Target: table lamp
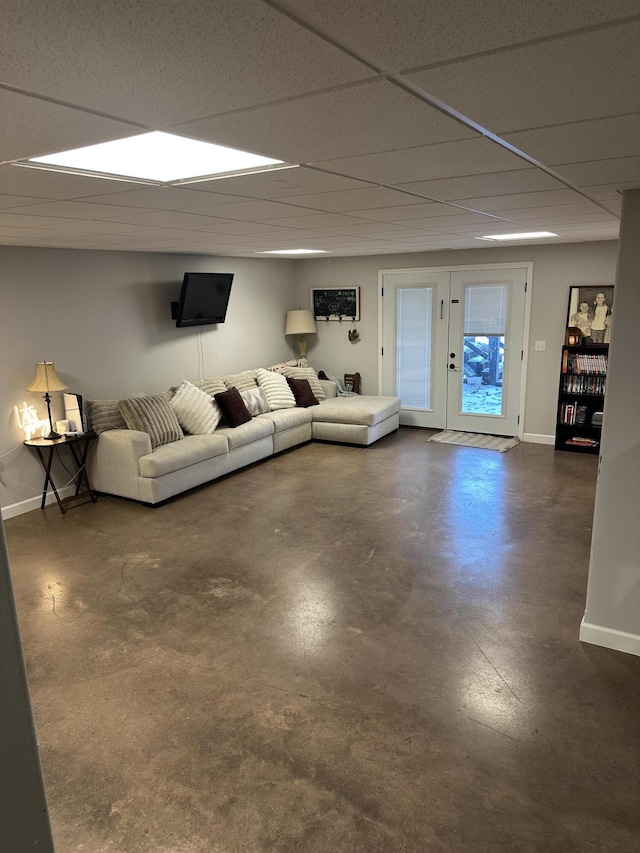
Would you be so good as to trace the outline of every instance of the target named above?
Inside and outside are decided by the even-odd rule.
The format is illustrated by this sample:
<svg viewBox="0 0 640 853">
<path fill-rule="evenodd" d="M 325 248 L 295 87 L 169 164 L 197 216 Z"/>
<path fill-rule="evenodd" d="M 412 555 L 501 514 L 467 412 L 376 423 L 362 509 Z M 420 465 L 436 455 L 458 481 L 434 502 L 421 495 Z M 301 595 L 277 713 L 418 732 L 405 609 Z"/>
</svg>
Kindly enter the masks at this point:
<svg viewBox="0 0 640 853">
<path fill-rule="evenodd" d="M 44 361 L 35 364 L 35 376 L 25 390 L 32 392 L 44 392 L 44 396 L 47 406 L 49 425 L 49 433 L 41 437 L 48 440 L 53 440 L 61 437 L 60 433 L 54 432 L 50 406 L 51 398 L 50 393 L 53 392 L 67 390 L 68 386 L 64 384 L 56 374 L 54 363 Z"/>
<path fill-rule="evenodd" d="M 311 311 L 307 309 L 292 310 L 287 312 L 286 320 L 285 335 L 298 335 L 299 351 L 299 358 L 305 357 L 307 348 L 306 335 L 311 334 L 317 334 L 316 323 Z"/>
</svg>

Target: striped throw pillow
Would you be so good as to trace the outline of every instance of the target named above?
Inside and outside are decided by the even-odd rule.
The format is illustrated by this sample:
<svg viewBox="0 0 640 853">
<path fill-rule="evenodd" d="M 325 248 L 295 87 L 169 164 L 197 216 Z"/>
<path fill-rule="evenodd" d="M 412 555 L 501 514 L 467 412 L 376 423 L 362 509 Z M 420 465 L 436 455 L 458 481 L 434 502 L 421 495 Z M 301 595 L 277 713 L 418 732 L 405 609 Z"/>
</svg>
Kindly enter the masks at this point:
<svg viewBox="0 0 640 853">
<path fill-rule="evenodd" d="M 284 375 L 259 368 L 257 371 L 257 379 L 259 385 L 265 393 L 269 406 L 272 411 L 288 408 L 296 408 L 296 401 Z"/>
<path fill-rule="evenodd" d="M 170 403 L 178 418 L 179 423 L 185 431 L 193 435 L 213 433 L 221 418 L 222 413 L 216 401 L 207 393 L 185 379 L 178 388 Z"/>
</svg>

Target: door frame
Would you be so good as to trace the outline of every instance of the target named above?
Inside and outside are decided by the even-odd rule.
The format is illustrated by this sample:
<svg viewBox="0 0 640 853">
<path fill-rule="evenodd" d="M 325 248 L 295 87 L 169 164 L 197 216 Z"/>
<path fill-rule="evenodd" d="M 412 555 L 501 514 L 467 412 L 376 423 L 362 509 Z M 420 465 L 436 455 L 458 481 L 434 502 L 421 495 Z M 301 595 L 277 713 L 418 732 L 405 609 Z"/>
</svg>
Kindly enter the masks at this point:
<svg viewBox="0 0 640 853">
<path fill-rule="evenodd" d="M 527 379 L 531 313 L 531 299 L 533 287 L 533 261 L 510 262 L 476 264 L 429 266 L 383 269 L 378 269 L 378 394 L 383 387 L 383 301 L 382 288 L 384 275 L 391 274 L 416 273 L 422 271 L 430 273 L 450 273 L 462 271 L 512 269 L 525 269 L 527 285 L 525 295 L 522 360 L 521 366 L 520 393 L 517 437 L 522 440 L 524 433 L 524 422 L 526 403 L 526 385 Z"/>
</svg>

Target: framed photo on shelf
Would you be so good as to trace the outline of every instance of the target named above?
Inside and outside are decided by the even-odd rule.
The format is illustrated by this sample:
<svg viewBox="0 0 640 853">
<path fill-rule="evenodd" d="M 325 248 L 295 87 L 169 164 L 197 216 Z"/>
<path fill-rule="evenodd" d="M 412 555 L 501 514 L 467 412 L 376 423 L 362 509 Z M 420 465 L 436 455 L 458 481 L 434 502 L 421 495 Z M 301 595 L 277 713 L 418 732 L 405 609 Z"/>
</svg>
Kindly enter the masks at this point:
<svg viewBox="0 0 640 853">
<path fill-rule="evenodd" d="M 574 342 L 578 344 L 609 344 L 611 336 L 613 321 L 613 309 L 614 289 L 613 285 L 598 286 L 594 285 L 581 285 L 570 288 L 567 324 L 567 343 Z"/>
<path fill-rule="evenodd" d="M 311 288 L 311 297 L 312 311 L 316 320 L 323 320 L 341 321 L 345 319 L 352 321 L 360 321 L 360 287 L 348 288 L 324 289 Z"/>
</svg>

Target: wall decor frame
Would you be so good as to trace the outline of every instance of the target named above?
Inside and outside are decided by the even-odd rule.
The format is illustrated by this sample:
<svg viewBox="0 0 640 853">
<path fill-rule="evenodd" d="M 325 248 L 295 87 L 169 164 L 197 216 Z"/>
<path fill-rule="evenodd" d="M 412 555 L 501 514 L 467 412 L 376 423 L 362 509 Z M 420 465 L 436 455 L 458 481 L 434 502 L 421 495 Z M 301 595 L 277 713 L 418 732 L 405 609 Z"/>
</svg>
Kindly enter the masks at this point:
<svg viewBox="0 0 640 853">
<path fill-rule="evenodd" d="M 329 289 L 311 288 L 311 304 L 313 314 L 316 320 L 337 321 L 347 320 L 360 321 L 360 287 L 342 288 Z"/>
<path fill-rule="evenodd" d="M 581 343 L 586 345 L 606 343 L 610 342 L 613 320 L 614 285 L 599 286 L 595 285 L 580 285 L 570 287 L 569 302 L 567 320 L 567 327 L 580 329 Z"/>
</svg>

